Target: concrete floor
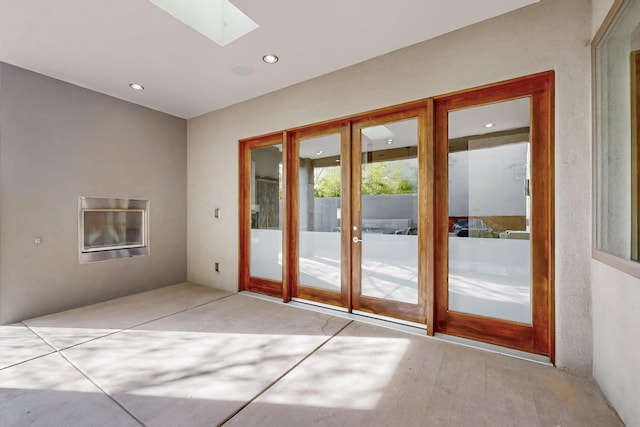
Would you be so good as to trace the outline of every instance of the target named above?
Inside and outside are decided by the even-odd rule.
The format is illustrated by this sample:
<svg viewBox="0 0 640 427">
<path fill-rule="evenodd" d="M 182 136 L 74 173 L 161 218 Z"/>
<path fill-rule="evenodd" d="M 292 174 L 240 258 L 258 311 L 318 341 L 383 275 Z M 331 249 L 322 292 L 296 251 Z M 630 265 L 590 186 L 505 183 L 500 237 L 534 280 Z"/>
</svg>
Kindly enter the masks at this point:
<svg viewBox="0 0 640 427">
<path fill-rule="evenodd" d="M 0 426 L 239 426 L 582 426 L 623 426 L 592 379 L 574 376 L 552 367 L 408 333 L 238 294 L 233 294 L 188 284 L 182 284 L 27 321 L 20 324 L 0 327 Z"/>
</svg>

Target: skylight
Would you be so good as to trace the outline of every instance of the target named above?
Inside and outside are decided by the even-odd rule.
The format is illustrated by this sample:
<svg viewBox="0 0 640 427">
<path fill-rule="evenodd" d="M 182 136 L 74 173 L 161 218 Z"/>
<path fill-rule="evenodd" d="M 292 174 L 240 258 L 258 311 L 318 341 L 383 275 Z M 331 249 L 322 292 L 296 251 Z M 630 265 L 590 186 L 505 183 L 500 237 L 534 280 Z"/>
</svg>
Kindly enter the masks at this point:
<svg viewBox="0 0 640 427">
<path fill-rule="evenodd" d="M 393 138 L 394 136 L 393 132 L 390 129 L 383 125 L 376 126 L 368 127 L 362 129 L 362 133 L 369 139 L 374 141 L 378 140 L 387 139 L 387 140 Z"/>
<path fill-rule="evenodd" d="M 256 23 L 228 0 L 149 0 L 155 5 L 221 46 L 225 46 L 259 27 Z"/>
</svg>

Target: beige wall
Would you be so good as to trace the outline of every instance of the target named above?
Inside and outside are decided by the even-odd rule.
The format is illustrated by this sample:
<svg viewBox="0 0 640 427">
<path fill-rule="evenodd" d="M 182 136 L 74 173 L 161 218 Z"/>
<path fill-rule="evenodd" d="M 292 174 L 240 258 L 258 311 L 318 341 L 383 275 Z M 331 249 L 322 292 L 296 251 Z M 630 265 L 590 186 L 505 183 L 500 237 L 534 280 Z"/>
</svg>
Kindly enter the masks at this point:
<svg viewBox="0 0 640 427">
<path fill-rule="evenodd" d="M 600 261 L 592 260 L 591 266 L 592 270 L 593 330 L 593 374 L 608 399 L 628 426 L 640 426 L 640 406 L 637 401 L 640 394 L 640 368 L 638 362 L 640 358 L 640 280 Z M 592 26 L 594 36 L 615 1 L 612 0 L 592 0 L 593 13 Z M 630 271 L 639 271 L 637 264 L 630 261 L 618 260 L 615 264 Z"/>
<path fill-rule="evenodd" d="M 551 69 L 556 70 L 555 154 L 556 204 L 556 293 L 557 365 L 590 374 L 592 357 L 590 278 L 591 214 L 590 67 L 591 5 L 588 0 L 544 0 L 543 2 L 467 28 L 268 95 L 193 119 L 188 122 L 188 169 L 189 191 L 188 278 L 192 281 L 233 291 L 237 289 L 238 211 L 238 139 L 339 117 L 407 101 L 446 93 Z M 222 208 L 223 216 L 217 220 L 212 217 L 215 207 Z M 221 261 L 221 273 L 214 273 L 213 261 Z"/>
<path fill-rule="evenodd" d="M 640 406 L 638 402 L 640 391 L 640 280 L 598 261 L 592 260 L 594 352 L 593 371 L 594 377 L 609 400 L 616 409 L 627 426 L 640 426 Z"/>
<path fill-rule="evenodd" d="M 186 121 L 5 64 L 0 63 L 0 322 L 7 323 L 183 281 L 186 277 Z M 78 257 L 78 196 L 137 198 L 150 199 L 150 256 L 80 265 Z M 35 237 L 42 238 L 42 245 L 34 244 Z"/>
</svg>

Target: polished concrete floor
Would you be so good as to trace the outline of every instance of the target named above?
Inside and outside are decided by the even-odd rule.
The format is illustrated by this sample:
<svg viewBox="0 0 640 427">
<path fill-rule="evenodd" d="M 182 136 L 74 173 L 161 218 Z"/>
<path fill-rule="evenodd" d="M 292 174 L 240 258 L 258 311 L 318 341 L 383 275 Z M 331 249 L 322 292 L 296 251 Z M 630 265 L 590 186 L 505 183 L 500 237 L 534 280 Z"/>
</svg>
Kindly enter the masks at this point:
<svg viewBox="0 0 640 427">
<path fill-rule="evenodd" d="M 239 294 L 232 294 L 189 284 L 182 284 L 31 320 L 18 324 L 0 327 L 0 426 L 309 426 L 623 426 L 592 379 L 572 375 L 549 366 L 374 325 Z"/>
</svg>

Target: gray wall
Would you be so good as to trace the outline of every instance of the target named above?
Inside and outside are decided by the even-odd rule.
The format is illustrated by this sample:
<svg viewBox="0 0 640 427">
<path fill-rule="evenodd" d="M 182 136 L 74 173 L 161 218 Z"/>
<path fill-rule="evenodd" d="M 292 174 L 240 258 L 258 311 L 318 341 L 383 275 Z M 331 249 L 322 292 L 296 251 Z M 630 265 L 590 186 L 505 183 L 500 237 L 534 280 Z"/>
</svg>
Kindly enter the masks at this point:
<svg viewBox="0 0 640 427">
<path fill-rule="evenodd" d="M 205 115 L 188 121 L 189 157 L 188 161 L 189 199 L 188 277 L 192 281 L 232 291 L 237 290 L 238 238 L 238 145 L 239 139 L 340 117 L 417 99 L 438 95 L 552 69 L 556 71 L 555 137 L 555 249 L 556 359 L 558 366 L 589 374 L 592 369 L 592 336 L 590 276 L 591 220 L 590 60 L 591 4 L 589 0 L 544 0 L 525 8 L 282 90 Z M 225 213 L 218 221 L 212 214 L 214 207 L 222 207 Z M 212 259 L 221 261 L 221 273 L 216 273 L 212 266 Z"/>
<path fill-rule="evenodd" d="M 186 275 L 186 121 L 5 64 L 0 63 L 0 322 L 7 323 L 184 281 Z M 137 198 L 150 200 L 150 256 L 80 265 L 78 257 L 78 196 Z M 42 237 L 42 245 L 34 244 L 35 237 Z"/>
</svg>

